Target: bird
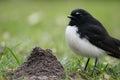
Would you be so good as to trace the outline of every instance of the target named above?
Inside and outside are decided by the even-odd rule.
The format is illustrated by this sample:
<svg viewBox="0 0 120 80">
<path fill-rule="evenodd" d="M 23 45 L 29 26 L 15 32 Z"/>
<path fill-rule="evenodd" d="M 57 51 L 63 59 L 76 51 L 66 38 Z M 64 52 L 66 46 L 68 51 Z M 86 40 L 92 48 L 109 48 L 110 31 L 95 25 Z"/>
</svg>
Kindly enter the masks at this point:
<svg viewBox="0 0 120 80">
<path fill-rule="evenodd" d="M 99 57 L 100 58 L 106 55 L 108 55 L 118 59 L 120 59 L 120 40 L 112 37 L 110 36 L 105 28 L 101 22 L 99 21 L 92 15 L 87 11 L 83 9 L 74 9 L 70 14 L 68 17 L 70 20 L 70 21 L 66 28 L 65 33 L 66 41 L 71 50 L 78 55 L 83 56 L 88 58 L 84 68 L 85 71 L 87 67 L 91 58 L 94 58 L 95 59 L 94 68 L 96 67 Z"/>
</svg>

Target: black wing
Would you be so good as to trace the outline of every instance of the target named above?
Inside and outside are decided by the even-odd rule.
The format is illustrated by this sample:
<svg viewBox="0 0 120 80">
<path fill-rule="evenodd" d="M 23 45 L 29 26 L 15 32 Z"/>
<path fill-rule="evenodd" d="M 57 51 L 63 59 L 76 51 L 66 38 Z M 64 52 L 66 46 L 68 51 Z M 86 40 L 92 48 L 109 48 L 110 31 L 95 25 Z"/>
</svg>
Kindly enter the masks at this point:
<svg viewBox="0 0 120 80">
<path fill-rule="evenodd" d="M 107 54 L 109 55 L 120 59 L 120 41 L 116 39 L 109 36 L 107 32 L 102 26 L 94 25 L 87 25 L 87 27 L 85 33 L 87 36 L 90 42 L 94 45 L 108 52 Z"/>
</svg>

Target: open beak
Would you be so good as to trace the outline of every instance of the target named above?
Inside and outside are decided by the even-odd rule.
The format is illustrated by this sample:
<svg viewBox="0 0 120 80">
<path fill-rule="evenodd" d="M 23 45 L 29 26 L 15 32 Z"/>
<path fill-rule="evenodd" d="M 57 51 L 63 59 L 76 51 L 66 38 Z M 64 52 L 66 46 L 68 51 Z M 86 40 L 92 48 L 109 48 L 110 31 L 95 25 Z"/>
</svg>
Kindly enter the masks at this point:
<svg viewBox="0 0 120 80">
<path fill-rule="evenodd" d="M 67 17 L 71 19 L 76 19 L 74 16 L 70 15 Z"/>
<path fill-rule="evenodd" d="M 74 17 L 70 15 L 67 17 L 71 19 Z"/>
</svg>

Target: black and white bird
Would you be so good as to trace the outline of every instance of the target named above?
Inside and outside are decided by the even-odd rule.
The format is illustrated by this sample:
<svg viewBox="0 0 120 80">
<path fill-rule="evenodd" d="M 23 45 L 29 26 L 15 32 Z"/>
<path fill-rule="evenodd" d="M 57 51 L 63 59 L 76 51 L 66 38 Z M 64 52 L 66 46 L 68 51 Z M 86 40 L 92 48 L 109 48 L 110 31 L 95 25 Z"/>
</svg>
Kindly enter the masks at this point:
<svg viewBox="0 0 120 80">
<path fill-rule="evenodd" d="M 73 10 L 68 18 L 70 18 L 70 21 L 66 29 L 66 34 L 65 32 L 66 38 L 66 40 L 71 50 L 75 53 L 82 56 L 88 57 L 88 59 L 85 67 L 84 69 L 85 71 L 89 62 L 90 58 L 94 58 L 96 59 L 95 62 L 94 69 L 96 66 L 97 62 L 98 58 L 99 58 L 105 55 L 106 54 L 107 54 L 113 57 L 120 59 L 120 40 L 114 38 L 110 36 L 102 24 L 89 13 L 86 11 L 82 9 L 77 9 Z"/>
</svg>

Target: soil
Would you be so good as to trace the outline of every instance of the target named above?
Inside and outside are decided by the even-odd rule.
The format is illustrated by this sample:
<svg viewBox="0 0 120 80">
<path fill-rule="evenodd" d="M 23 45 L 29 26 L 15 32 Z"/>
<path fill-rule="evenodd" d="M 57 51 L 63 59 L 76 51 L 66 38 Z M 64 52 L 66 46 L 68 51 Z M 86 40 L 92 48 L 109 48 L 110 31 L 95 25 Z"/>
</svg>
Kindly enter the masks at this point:
<svg viewBox="0 0 120 80">
<path fill-rule="evenodd" d="M 57 59 L 53 54 L 51 50 L 48 49 L 44 50 L 38 47 L 35 47 L 28 58 L 27 57 L 27 61 L 25 62 L 13 72 L 12 73 L 10 76 L 11 78 L 11 80 L 24 80 L 22 79 L 27 80 L 61 80 L 61 79 L 63 80 L 65 78 L 65 74 L 64 69 L 63 67 Z"/>
</svg>

